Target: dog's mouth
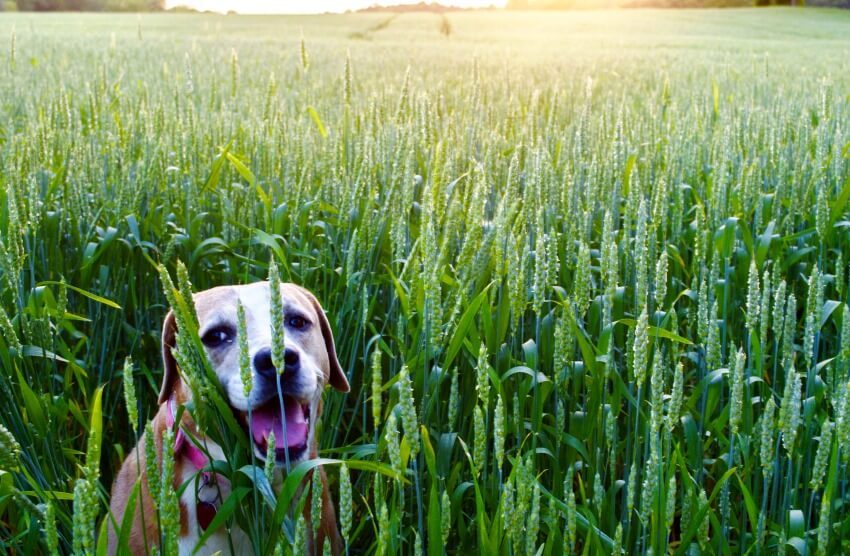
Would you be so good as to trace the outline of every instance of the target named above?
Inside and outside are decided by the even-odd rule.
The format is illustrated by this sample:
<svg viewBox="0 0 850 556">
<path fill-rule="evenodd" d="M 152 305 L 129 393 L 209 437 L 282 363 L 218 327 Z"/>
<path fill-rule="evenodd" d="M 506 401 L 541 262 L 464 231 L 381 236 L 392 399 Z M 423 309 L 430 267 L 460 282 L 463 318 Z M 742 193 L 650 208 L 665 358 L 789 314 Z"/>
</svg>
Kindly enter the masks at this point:
<svg viewBox="0 0 850 556">
<path fill-rule="evenodd" d="M 310 421 L 310 405 L 287 395 L 282 396 L 283 413 L 281 409 L 281 398 L 275 397 L 251 411 L 251 432 L 255 446 L 263 457 L 268 453 L 268 439 L 273 431 L 275 439 L 275 459 L 279 462 L 285 461 L 288 450 L 290 459 L 296 459 L 306 451 Z"/>
</svg>

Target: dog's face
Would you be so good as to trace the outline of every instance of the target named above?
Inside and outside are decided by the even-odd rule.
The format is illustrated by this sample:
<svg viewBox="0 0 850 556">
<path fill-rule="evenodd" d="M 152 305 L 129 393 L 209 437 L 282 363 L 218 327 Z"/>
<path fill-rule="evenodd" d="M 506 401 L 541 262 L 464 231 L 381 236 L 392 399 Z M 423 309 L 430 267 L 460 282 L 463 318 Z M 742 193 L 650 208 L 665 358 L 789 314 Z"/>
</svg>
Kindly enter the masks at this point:
<svg viewBox="0 0 850 556">
<path fill-rule="evenodd" d="M 293 284 L 282 284 L 280 289 L 285 321 L 285 352 L 283 369 L 276 368 L 272 361 L 272 335 L 270 291 L 268 282 L 258 282 L 251 285 L 218 287 L 195 294 L 194 299 L 199 322 L 199 335 L 229 403 L 250 434 L 256 456 L 264 461 L 267 451 L 267 438 L 274 431 L 277 463 L 285 462 L 287 449 L 290 463 L 305 460 L 314 441 L 315 422 L 320 411 L 322 390 L 329 384 L 346 393 L 349 389 L 348 382 L 337 361 L 332 333 L 326 317 L 316 298 L 307 290 Z M 163 329 L 163 352 L 165 372 L 160 404 L 169 398 L 178 377 L 175 361 L 171 353 L 174 344 L 175 324 L 170 312 Z M 248 396 L 245 395 L 240 369 L 237 333 L 237 307 L 240 302 L 244 309 L 253 386 Z"/>
</svg>

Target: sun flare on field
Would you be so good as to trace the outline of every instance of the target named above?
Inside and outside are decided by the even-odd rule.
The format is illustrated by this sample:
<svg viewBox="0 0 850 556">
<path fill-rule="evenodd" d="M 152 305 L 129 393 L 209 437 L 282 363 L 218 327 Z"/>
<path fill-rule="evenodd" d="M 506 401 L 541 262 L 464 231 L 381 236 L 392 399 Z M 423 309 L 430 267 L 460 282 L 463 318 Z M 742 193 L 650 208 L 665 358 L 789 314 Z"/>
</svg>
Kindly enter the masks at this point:
<svg viewBox="0 0 850 556">
<path fill-rule="evenodd" d="M 271 14 L 275 13 L 288 14 L 341 13 L 348 11 L 354 11 L 376 5 L 418 4 L 418 0 L 381 1 L 369 0 L 314 0 L 307 2 L 300 0 L 167 0 L 166 5 L 169 8 L 180 6 L 185 6 L 201 11 L 207 10 L 225 13 L 231 11 L 243 14 Z M 464 8 L 504 7 L 506 0 L 448 0 L 440 3 L 449 6 Z"/>
</svg>

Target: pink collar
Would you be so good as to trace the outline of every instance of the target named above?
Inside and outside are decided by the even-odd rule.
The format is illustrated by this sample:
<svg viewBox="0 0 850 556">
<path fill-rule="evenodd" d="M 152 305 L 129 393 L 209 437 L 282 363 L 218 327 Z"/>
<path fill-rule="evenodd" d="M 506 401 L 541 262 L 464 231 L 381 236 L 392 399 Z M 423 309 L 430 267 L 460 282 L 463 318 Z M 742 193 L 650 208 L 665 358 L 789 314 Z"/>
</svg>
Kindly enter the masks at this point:
<svg viewBox="0 0 850 556">
<path fill-rule="evenodd" d="M 175 456 L 183 450 L 186 456 L 197 470 L 200 471 L 209 465 L 209 458 L 191 442 L 187 438 L 182 428 L 178 427 L 175 438 L 174 449 Z M 175 400 L 172 395 L 168 401 L 168 410 L 166 413 L 166 423 L 168 428 L 172 428 L 175 421 Z M 208 479 L 209 472 L 204 472 L 205 480 Z"/>
<path fill-rule="evenodd" d="M 182 428 L 178 427 L 175 438 L 173 450 L 175 457 L 182 452 L 197 470 L 201 471 L 209 465 L 210 461 L 206 455 L 188 439 Z M 196 516 L 201 530 L 206 530 L 214 518 L 218 508 L 214 502 L 198 500 L 196 507 Z M 166 424 L 169 429 L 173 428 L 175 421 L 175 400 L 173 395 L 169 398 L 166 414 Z M 203 486 L 213 484 L 212 472 L 203 470 L 202 475 Z"/>
</svg>

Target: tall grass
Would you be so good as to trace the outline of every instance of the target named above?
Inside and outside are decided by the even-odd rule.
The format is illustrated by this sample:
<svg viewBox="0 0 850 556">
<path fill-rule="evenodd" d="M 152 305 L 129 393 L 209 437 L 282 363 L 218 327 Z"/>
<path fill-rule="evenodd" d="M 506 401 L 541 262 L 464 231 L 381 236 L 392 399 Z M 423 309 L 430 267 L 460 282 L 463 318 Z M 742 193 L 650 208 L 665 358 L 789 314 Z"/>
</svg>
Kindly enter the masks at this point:
<svg viewBox="0 0 850 556">
<path fill-rule="evenodd" d="M 108 486 L 155 406 L 161 373 L 159 331 L 169 305 L 180 305 L 187 287 L 162 287 L 157 264 L 198 288 L 265 279 L 271 255 L 284 278 L 311 288 L 327 310 L 351 393 L 328 393 L 320 430 L 321 455 L 351 462 L 327 468 L 348 552 L 619 553 L 838 553 L 849 550 L 848 475 L 850 320 L 846 318 L 850 186 L 847 15 L 836 12 L 773 11 L 575 14 L 456 14 L 449 40 L 432 16 L 351 16 L 257 19 L 204 16 L 3 16 L 0 27 L 12 48 L 0 57 L 0 409 L 0 547 L 16 553 L 96 551 L 108 506 Z M 276 532 L 273 509 L 250 494 L 259 472 L 241 479 L 245 495 L 231 519 L 258 539 L 265 530 L 249 523 L 261 510 Z M 124 370 L 132 368 L 137 407 L 124 407 Z M 288 518 L 281 532 L 290 543 L 306 525 Z M 276 545 L 266 539 L 254 549 L 271 553 Z M 378 463 L 404 475 L 374 473 Z"/>
</svg>

